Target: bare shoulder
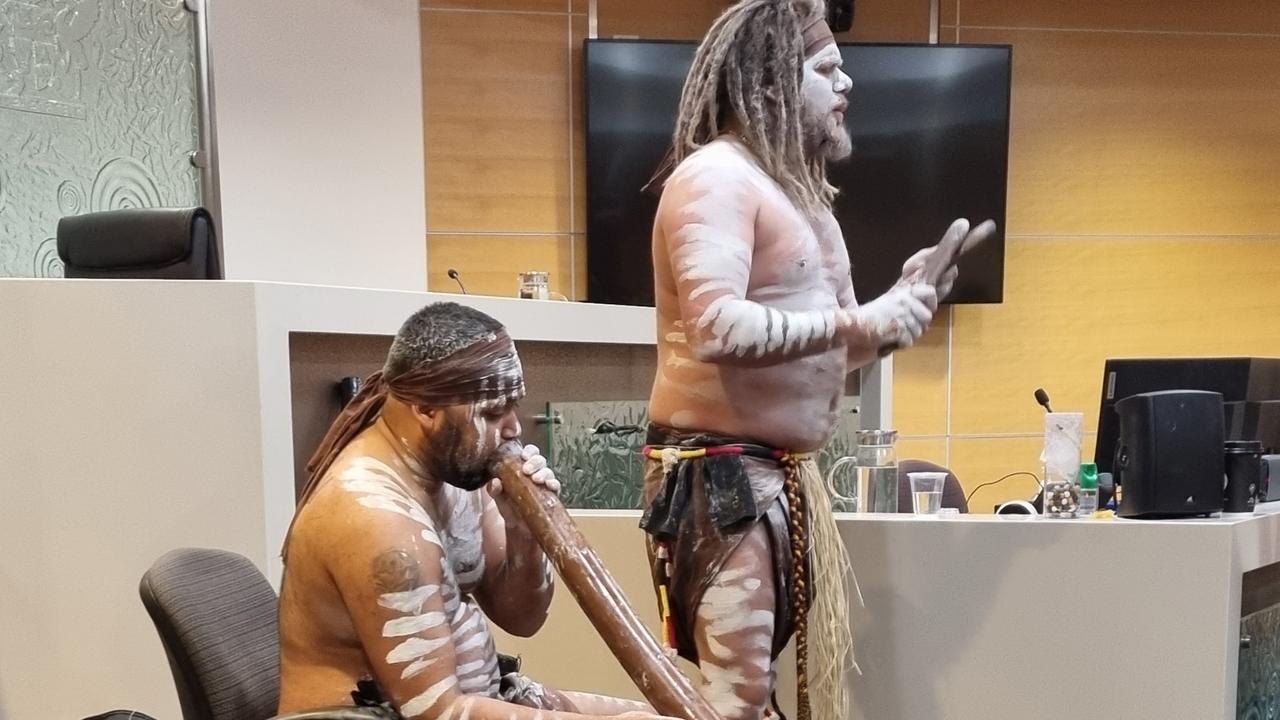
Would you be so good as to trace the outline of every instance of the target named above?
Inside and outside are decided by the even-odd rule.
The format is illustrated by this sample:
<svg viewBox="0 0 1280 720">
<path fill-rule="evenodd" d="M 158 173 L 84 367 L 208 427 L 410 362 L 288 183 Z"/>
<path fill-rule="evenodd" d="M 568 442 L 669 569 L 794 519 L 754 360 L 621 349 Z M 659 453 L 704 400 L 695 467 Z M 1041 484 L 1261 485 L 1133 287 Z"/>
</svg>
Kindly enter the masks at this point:
<svg viewBox="0 0 1280 720">
<path fill-rule="evenodd" d="M 675 169 L 666 184 L 666 188 L 704 188 L 745 186 L 751 184 L 760 171 L 743 148 L 738 143 L 721 139 L 710 143 L 685 158 Z"/>
<path fill-rule="evenodd" d="M 388 550 L 399 550 L 416 557 L 425 549 L 432 555 L 441 551 L 439 535 L 434 522 L 419 503 L 405 492 L 399 475 L 393 467 L 373 457 L 361 456 L 343 460 L 335 464 L 307 504 L 299 512 L 290 537 L 290 555 L 299 550 L 333 570 L 334 566 L 355 557 L 367 557 Z"/>
</svg>

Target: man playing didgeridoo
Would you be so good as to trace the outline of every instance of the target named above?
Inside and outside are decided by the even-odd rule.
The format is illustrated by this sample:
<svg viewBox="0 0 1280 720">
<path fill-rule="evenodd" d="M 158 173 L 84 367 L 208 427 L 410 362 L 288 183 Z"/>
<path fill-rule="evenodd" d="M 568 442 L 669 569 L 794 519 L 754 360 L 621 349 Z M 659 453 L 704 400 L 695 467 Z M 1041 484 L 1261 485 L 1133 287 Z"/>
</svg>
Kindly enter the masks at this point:
<svg viewBox="0 0 1280 720">
<path fill-rule="evenodd" d="M 673 142 L 673 170 L 664 185 L 653 232 L 659 365 L 651 397 L 643 526 L 669 638 L 681 655 L 700 664 L 703 694 L 726 720 L 756 720 L 766 714 L 775 679 L 776 658 L 794 632 L 797 637 L 801 716 L 828 720 L 847 717 L 846 673 L 852 662 L 848 609 L 848 561 L 811 453 L 828 443 L 836 427 L 847 374 L 873 361 L 882 348 L 909 347 L 922 335 L 956 275 L 955 267 L 944 269 L 936 287 L 920 280 L 932 248 L 907 260 L 901 279 L 889 292 L 862 305 L 856 302 L 846 246 L 830 206 L 836 190 L 827 182 L 826 163 L 849 157 L 852 143 L 843 122 L 851 84 L 819 0 L 742 0 L 724 11 L 701 43 L 684 87 Z M 948 232 L 965 238 L 969 223 L 958 220 Z"/>
<path fill-rule="evenodd" d="M 385 364 L 335 422 L 309 465 L 310 475 L 286 542 L 286 566 L 280 602 L 281 713 L 338 705 L 379 705 L 406 718 L 442 720 L 556 720 L 608 716 L 656 719 L 646 704 L 581 693 L 558 692 L 529 681 L 499 659 L 489 628 L 489 621 L 516 635 L 530 636 L 543 625 L 552 594 L 554 574 L 547 558 L 489 471 L 499 446 L 521 434 L 514 407 L 524 393 L 522 369 L 512 341 L 500 323 L 479 311 L 452 303 L 429 305 L 409 318 L 397 334 Z M 522 471 L 550 491 L 559 485 L 535 446 L 524 447 Z"/>
</svg>

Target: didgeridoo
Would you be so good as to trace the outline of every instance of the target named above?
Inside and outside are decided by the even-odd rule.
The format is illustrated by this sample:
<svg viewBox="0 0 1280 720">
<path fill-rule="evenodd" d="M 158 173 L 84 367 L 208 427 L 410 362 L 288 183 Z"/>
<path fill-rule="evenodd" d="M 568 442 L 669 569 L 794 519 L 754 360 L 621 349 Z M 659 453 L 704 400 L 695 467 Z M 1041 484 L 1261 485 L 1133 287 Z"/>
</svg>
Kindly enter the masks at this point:
<svg viewBox="0 0 1280 720">
<path fill-rule="evenodd" d="M 659 714 L 691 720 L 722 720 L 696 690 L 688 679 L 674 664 L 641 621 L 612 576 L 586 541 L 555 493 L 537 486 L 520 469 L 523 463 L 518 443 L 508 443 L 501 448 L 494 474 L 502 481 L 503 491 L 542 547 L 571 593 L 601 637 L 640 691 Z"/>
</svg>

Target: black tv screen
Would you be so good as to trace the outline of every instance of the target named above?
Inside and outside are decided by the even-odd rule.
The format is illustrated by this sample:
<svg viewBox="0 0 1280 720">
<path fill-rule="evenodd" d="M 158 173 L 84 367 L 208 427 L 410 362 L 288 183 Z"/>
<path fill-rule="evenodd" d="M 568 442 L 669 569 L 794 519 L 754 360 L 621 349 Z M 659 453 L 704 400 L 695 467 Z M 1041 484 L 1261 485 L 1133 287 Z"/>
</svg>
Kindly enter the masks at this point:
<svg viewBox="0 0 1280 720">
<path fill-rule="evenodd" d="M 829 166 L 830 179 L 841 191 L 833 208 L 850 252 L 855 291 L 861 302 L 880 295 L 898 279 L 903 262 L 913 253 L 936 242 L 955 217 L 997 220 L 999 233 L 961 260 L 959 279 L 948 301 L 954 303 L 996 303 L 1002 301 L 1007 173 L 1011 51 L 1008 46 L 853 44 L 840 46 L 853 86 L 846 120 L 855 149 L 849 161 Z M 671 41 L 587 40 L 585 54 L 587 165 L 588 298 L 593 302 L 652 306 L 654 302 L 650 236 L 659 195 L 643 190 L 668 151 L 682 87 L 696 49 L 693 43 Z"/>
</svg>

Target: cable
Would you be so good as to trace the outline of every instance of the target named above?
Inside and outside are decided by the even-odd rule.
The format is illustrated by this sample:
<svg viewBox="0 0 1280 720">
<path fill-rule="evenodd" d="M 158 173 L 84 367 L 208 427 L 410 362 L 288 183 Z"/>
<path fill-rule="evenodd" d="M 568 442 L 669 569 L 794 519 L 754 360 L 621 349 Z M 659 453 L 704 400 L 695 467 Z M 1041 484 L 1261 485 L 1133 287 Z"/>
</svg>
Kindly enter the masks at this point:
<svg viewBox="0 0 1280 720">
<path fill-rule="evenodd" d="M 1034 473 L 1027 471 L 1017 471 L 1006 475 L 996 480 L 980 484 L 971 491 L 966 497 L 966 506 L 977 491 L 985 487 L 998 484 L 1009 478 L 1022 475 L 1026 475 L 1031 477 L 1036 481 L 1039 486 L 1043 486 L 1038 476 Z"/>
</svg>

